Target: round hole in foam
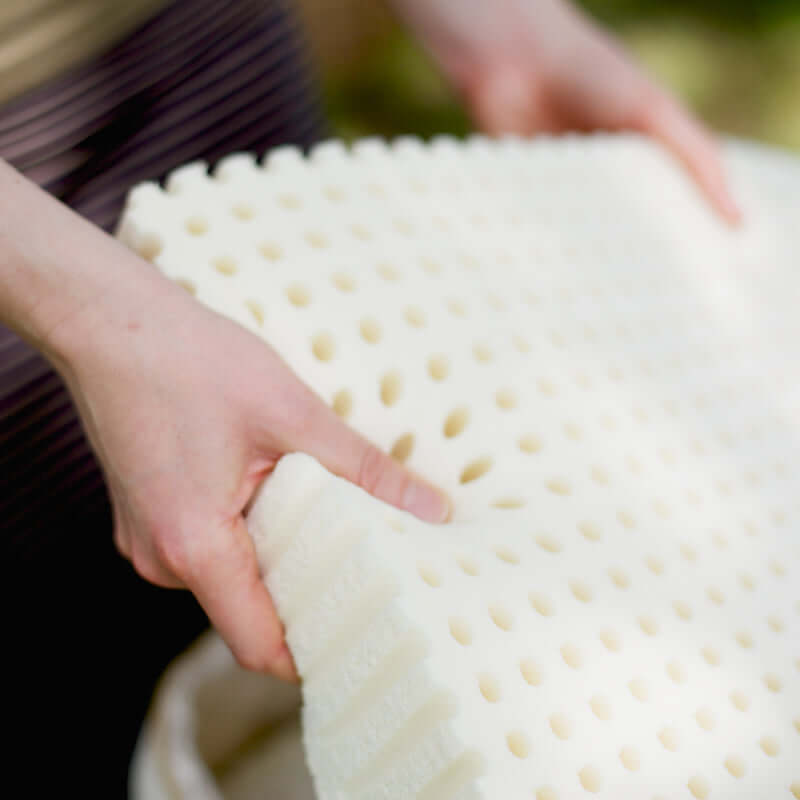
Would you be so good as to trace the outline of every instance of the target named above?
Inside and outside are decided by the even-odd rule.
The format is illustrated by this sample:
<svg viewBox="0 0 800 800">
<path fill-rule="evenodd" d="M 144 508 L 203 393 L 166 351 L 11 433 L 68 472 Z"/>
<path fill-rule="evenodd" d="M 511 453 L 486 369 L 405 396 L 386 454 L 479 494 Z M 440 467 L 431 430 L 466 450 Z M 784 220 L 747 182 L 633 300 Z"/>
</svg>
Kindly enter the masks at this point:
<svg viewBox="0 0 800 800">
<path fill-rule="evenodd" d="M 499 389 L 495 396 L 495 400 L 498 407 L 502 410 L 513 410 L 517 405 L 517 398 L 515 393 L 509 389 Z"/>
<path fill-rule="evenodd" d="M 501 688 L 497 679 L 487 673 L 483 673 L 478 678 L 479 690 L 486 701 L 493 704 L 498 702 L 501 698 Z"/>
<path fill-rule="evenodd" d="M 527 504 L 524 498 L 517 496 L 505 496 L 493 500 L 490 504 L 492 508 L 503 510 L 516 510 L 522 508 Z"/>
<path fill-rule="evenodd" d="M 579 649 L 573 643 L 565 643 L 560 649 L 561 654 L 564 661 L 568 666 L 574 669 L 579 669 L 583 664 L 583 658 Z"/>
<path fill-rule="evenodd" d="M 335 340 L 331 334 L 327 332 L 320 332 L 313 337 L 312 342 L 312 352 L 316 359 L 322 362 L 329 362 L 334 358 L 335 352 Z"/>
<path fill-rule="evenodd" d="M 442 579 L 440 573 L 435 568 L 428 564 L 422 563 L 418 565 L 418 572 L 424 583 L 433 588 L 439 588 L 442 584 Z"/>
<path fill-rule="evenodd" d="M 404 311 L 404 318 L 409 325 L 415 328 L 421 328 L 425 326 L 426 322 L 426 318 L 424 312 L 416 306 L 409 306 Z"/>
<path fill-rule="evenodd" d="M 530 744 L 526 735 L 520 731 L 511 731 L 506 738 L 507 746 L 510 752 L 516 757 L 520 759 L 524 759 L 528 757 L 530 753 Z"/>
<path fill-rule="evenodd" d="M 589 703 L 592 712 L 596 718 L 602 721 L 607 721 L 611 719 L 612 715 L 612 709 L 610 704 L 606 698 L 598 696 L 594 696 Z"/>
<path fill-rule="evenodd" d="M 529 685 L 535 687 L 541 685 L 542 681 L 542 672 L 534 661 L 527 659 L 520 662 L 520 672 L 525 682 Z"/>
<path fill-rule="evenodd" d="M 624 767 L 628 770 L 634 772 L 639 770 L 641 765 L 640 757 L 637 750 L 633 747 L 627 746 L 622 749 L 619 754 L 620 760 Z"/>
<path fill-rule="evenodd" d="M 552 604 L 547 596 L 538 592 L 533 591 L 529 593 L 529 602 L 531 606 L 536 612 L 542 616 L 547 617 L 553 616 L 555 612 Z"/>
<path fill-rule="evenodd" d="M 341 418 L 346 419 L 351 413 L 353 406 L 353 400 L 352 395 L 349 390 L 344 389 L 338 391 L 334 396 L 332 406 L 335 413 Z"/>
<path fill-rule="evenodd" d="M 433 380 L 438 381 L 442 381 L 448 377 L 450 366 L 448 358 L 443 355 L 433 355 L 428 361 L 428 373 Z"/>
<path fill-rule="evenodd" d="M 415 439 L 414 434 L 409 432 L 399 437 L 393 445 L 390 451 L 390 455 L 397 461 L 404 464 L 410 457 L 414 447 Z"/>
<path fill-rule="evenodd" d="M 461 618 L 455 617 L 449 620 L 449 628 L 452 638 L 461 645 L 466 646 L 472 643 L 472 632 L 468 622 Z"/>
<path fill-rule="evenodd" d="M 238 203 L 231 210 L 234 217 L 241 221 L 248 221 L 254 218 L 255 214 L 254 208 L 250 205 L 246 203 Z"/>
<path fill-rule="evenodd" d="M 708 781 L 703 776 L 695 775 L 690 777 L 687 785 L 692 796 L 698 800 L 705 800 L 709 795 L 710 789 Z"/>
<path fill-rule="evenodd" d="M 361 338 L 366 342 L 370 344 L 375 344 L 380 341 L 382 334 L 382 329 L 380 323 L 373 318 L 369 317 L 361 320 L 359 327 Z"/>
<path fill-rule="evenodd" d="M 223 275 L 232 276 L 236 274 L 238 270 L 238 263 L 234 257 L 222 255 L 214 258 L 212 263 L 216 271 Z"/>
<path fill-rule="evenodd" d="M 186 291 L 193 296 L 197 296 L 197 285 L 192 281 L 188 279 L 184 278 L 177 278 L 174 282 Z"/>
<path fill-rule="evenodd" d="M 562 740 L 566 740 L 570 738 L 572 734 L 572 725 L 568 717 L 562 713 L 558 712 L 551 715 L 548 721 L 553 734 L 558 738 Z"/>
<path fill-rule="evenodd" d="M 492 459 L 488 457 L 482 457 L 471 462 L 465 466 L 461 473 L 459 480 L 460 484 L 467 484 L 477 480 L 483 476 L 491 469 L 492 463 Z"/>
<path fill-rule="evenodd" d="M 742 778 L 746 772 L 746 765 L 744 761 L 741 757 L 734 755 L 730 755 L 724 760 L 724 765 L 727 770 L 734 778 Z"/>
<path fill-rule="evenodd" d="M 209 228 L 208 220 L 203 217 L 197 216 L 193 216 L 186 220 L 185 226 L 188 233 L 194 236 L 199 236 L 208 232 Z"/>
<path fill-rule="evenodd" d="M 510 565 L 518 565 L 520 562 L 520 558 L 517 552 L 506 546 L 499 545 L 494 548 L 494 552 L 498 559 L 503 562 Z"/>
<path fill-rule="evenodd" d="M 531 434 L 527 434 L 520 437 L 518 441 L 519 449 L 524 453 L 531 454 L 538 453 L 542 448 L 542 441 L 538 436 Z"/>
<path fill-rule="evenodd" d="M 354 291 L 356 287 L 356 283 L 353 277 L 346 273 L 338 272 L 331 275 L 331 280 L 335 288 L 340 291 L 348 293 Z"/>
<path fill-rule="evenodd" d="M 304 284 L 294 283 L 287 287 L 286 292 L 289 302 L 296 307 L 301 308 L 307 307 L 311 301 L 311 296 L 310 291 Z"/>
<path fill-rule="evenodd" d="M 276 262 L 282 258 L 283 254 L 282 248 L 277 244 L 273 242 L 262 242 L 258 247 L 258 251 L 262 257 L 268 261 Z"/>
<path fill-rule="evenodd" d="M 263 325 L 265 317 L 265 313 L 262 305 L 257 300 L 247 299 L 244 304 L 253 318 L 259 326 Z"/>
<path fill-rule="evenodd" d="M 456 560 L 459 567 L 468 576 L 474 577 L 480 574 L 480 569 L 477 561 L 469 556 L 459 556 Z"/>
<path fill-rule="evenodd" d="M 469 421 L 470 416 L 467 408 L 461 407 L 453 410 L 444 421 L 443 432 L 446 438 L 454 438 L 463 432 Z"/>
<path fill-rule="evenodd" d="M 514 620 L 512 615 L 509 610 L 501 606 L 494 605 L 489 607 L 489 616 L 497 628 L 507 632 L 512 630 L 514 626 Z"/>
<path fill-rule="evenodd" d="M 380 398 L 383 405 L 390 407 L 395 405 L 400 398 L 403 386 L 402 378 L 398 372 L 394 371 L 390 371 L 381 378 L 380 385 Z"/>
<path fill-rule="evenodd" d="M 579 771 L 578 775 L 581 786 L 588 792 L 592 793 L 596 793 L 600 791 L 602 787 L 602 781 L 600 772 L 595 766 L 586 765 Z"/>
<path fill-rule="evenodd" d="M 146 236 L 136 245 L 136 251 L 139 256 L 145 260 L 152 262 L 160 255 L 163 250 L 163 242 L 158 236 Z"/>
</svg>

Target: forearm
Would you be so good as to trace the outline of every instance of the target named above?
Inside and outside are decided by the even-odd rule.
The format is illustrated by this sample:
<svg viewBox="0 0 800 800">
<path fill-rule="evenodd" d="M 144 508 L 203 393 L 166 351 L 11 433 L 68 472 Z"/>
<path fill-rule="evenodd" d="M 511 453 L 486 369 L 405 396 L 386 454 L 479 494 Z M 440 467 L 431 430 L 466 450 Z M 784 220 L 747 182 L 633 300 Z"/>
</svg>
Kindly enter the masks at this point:
<svg viewBox="0 0 800 800">
<path fill-rule="evenodd" d="M 101 317 L 114 313 L 121 317 L 120 322 L 157 296 L 169 292 L 169 285 L 151 266 L 128 251 L 112 238 L 73 212 L 0 160 L 0 320 L 44 353 L 57 367 L 62 368 L 80 346 L 89 346 L 92 328 Z"/>
</svg>

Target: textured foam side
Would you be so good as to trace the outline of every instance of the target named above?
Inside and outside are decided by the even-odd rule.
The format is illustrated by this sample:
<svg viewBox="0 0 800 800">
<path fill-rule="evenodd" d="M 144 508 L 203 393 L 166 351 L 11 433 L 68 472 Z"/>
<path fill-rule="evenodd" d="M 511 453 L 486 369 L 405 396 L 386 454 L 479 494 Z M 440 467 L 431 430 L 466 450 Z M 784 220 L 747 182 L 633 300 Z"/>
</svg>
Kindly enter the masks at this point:
<svg viewBox="0 0 800 800">
<path fill-rule="evenodd" d="M 261 336 L 352 426 L 451 494 L 455 520 L 431 527 L 368 496 L 301 454 L 286 456 L 268 480 L 248 519 L 259 557 L 304 681 L 304 740 L 320 800 L 495 800 L 500 798 L 642 800 L 800 798 L 800 379 L 799 162 L 789 156 L 743 143 L 727 143 L 724 153 L 747 223 L 737 231 L 720 224 L 682 170 L 657 146 L 635 137 L 593 137 L 529 141 L 448 140 L 323 144 L 305 158 L 291 148 L 275 151 L 260 163 L 246 155 L 231 156 L 210 175 L 202 164 L 174 172 L 163 189 L 149 184 L 132 191 L 119 236 L 205 303 Z"/>
</svg>

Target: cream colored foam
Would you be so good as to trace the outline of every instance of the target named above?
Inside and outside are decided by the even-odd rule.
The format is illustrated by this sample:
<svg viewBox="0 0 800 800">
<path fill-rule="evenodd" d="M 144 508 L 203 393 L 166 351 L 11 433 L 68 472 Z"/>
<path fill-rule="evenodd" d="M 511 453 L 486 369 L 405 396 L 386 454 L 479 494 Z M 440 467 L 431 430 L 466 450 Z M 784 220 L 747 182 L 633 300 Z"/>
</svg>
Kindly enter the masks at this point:
<svg viewBox="0 0 800 800">
<path fill-rule="evenodd" d="M 798 344 L 800 165 L 788 156 L 737 143 L 725 153 L 748 224 L 734 233 L 717 221 L 681 170 L 657 147 L 635 137 L 597 137 L 531 142 L 361 142 L 351 153 L 335 143 L 320 146 L 307 161 L 291 150 L 275 151 L 262 167 L 246 156 L 231 156 L 210 177 L 201 164 L 174 172 L 164 191 L 150 184 L 133 190 L 119 236 L 212 306 L 271 342 L 304 380 L 363 433 L 452 494 L 454 523 L 437 529 L 391 509 L 299 455 L 284 458 L 250 514 L 251 531 L 304 681 L 306 747 L 320 800 L 537 798 L 800 798 L 800 614 Z"/>
</svg>

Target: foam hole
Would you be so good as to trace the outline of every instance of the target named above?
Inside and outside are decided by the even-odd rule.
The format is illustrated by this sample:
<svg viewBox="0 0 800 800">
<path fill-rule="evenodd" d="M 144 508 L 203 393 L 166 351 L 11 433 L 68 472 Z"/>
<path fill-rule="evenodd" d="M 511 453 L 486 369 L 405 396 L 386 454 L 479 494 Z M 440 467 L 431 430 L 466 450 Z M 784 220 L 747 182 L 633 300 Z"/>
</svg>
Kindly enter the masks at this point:
<svg viewBox="0 0 800 800">
<path fill-rule="evenodd" d="M 332 336 L 326 332 L 322 332 L 315 335 L 312 341 L 312 351 L 314 356 L 321 362 L 328 362 L 332 360 L 335 354 L 335 342 Z"/>
<path fill-rule="evenodd" d="M 421 309 L 414 306 L 410 306 L 405 309 L 404 313 L 404 317 L 408 324 L 416 328 L 421 328 L 425 326 L 426 322 L 425 316 Z"/>
<path fill-rule="evenodd" d="M 489 613 L 490 617 L 496 626 L 502 630 L 507 632 L 513 629 L 513 618 L 511 614 L 507 609 L 497 606 L 491 606 L 489 609 Z"/>
<path fill-rule="evenodd" d="M 550 716 L 549 721 L 550 727 L 552 731 L 559 739 L 564 740 L 569 739 L 572 733 L 572 726 L 568 718 L 563 713 L 555 713 Z"/>
<path fill-rule="evenodd" d="M 592 766 L 585 766 L 578 773 L 581 786 L 588 792 L 595 793 L 599 792 L 602 786 L 601 776 L 600 775 L 599 770 Z"/>
<path fill-rule="evenodd" d="M 500 686 L 496 679 L 486 673 L 479 676 L 478 682 L 480 691 L 487 702 L 492 703 L 497 703 L 501 698 L 501 691 Z"/>
<path fill-rule="evenodd" d="M 263 242 L 258 247 L 258 251 L 263 258 L 269 261 L 275 262 L 281 259 L 283 255 L 283 252 L 281 247 L 275 243 L 269 242 Z"/>
<path fill-rule="evenodd" d="M 415 441 L 414 433 L 407 433 L 397 439 L 391 449 L 390 454 L 395 460 L 401 463 L 405 463 L 411 455 Z"/>
<path fill-rule="evenodd" d="M 449 622 L 449 629 L 452 637 L 455 641 L 464 646 L 471 644 L 472 640 L 472 633 L 469 624 L 464 620 L 460 618 L 451 618 Z"/>
<path fill-rule="evenodd" d="M 381 338 L 382 332 L 380 324 L 374 318 L 365 318 L 361 320 L 359 328 L 362 339 L 369 344 L 376 344 Z"/>
<path fill-rule="evenodd" d="M 530 744 L 525 734 L 519 731 L 515 731 L 508 734 L 506 739 L 508 748 L 511 753 L 519 759 L 523 759 L 527 758 L 530 752 Z"/>
<path fill-rule="evenodd" d="M 332 275 L 331 280 L 335 288 L 343 292 L 350 292 L 354 291 L 356 285 L 354 279 L 349 275 L 345 273 L 336 273 Z"/>
<path fill-rule="evenodd" d="M 400 396 L 402 389 L 402 380 L 400 375 L 396 372 L 391 372 L 382 377 L 380 384 L 380 395 L 381 401 L 385 406 L 390 407 L 396 404 Z"/>
<path fill-rule="evenodd" d="M 256 301 L 251 299 L 247 299 L 244 304 L 253 318 L 259 326 L 263 325 L 265 317 L 265 313 L 262 305 Z"/>
<path fill-rule="evenodd" d="M 516 552 L 509 548 L 502 546 L 497 546 L 494 550 L 495 554 L 499 560 L 511 565 L 518 565 L 520 562 L 520 557 Z"/>
<path fill-rule="evenodd" d="M 701 776 L 691 776 L 688 782 L 688 787 L 693 797 L 699 800 L 704 800 L 708 797 L 710 790 L 708 781 Z"/>
<path fill-rule="evenodd" d="M 232 215 L 241 221 L 250 221 L 255 215 L 255 211 L 251 205 L 243 203 L 235 205 L 232 209 Z"/>
<path fill-rule="evenodd" d="M 463 469 L 459 479 L 460 484 L 465 484 L 470 483 L 480 478 L 490 470 L 492 465 L 492 460 L 487 457 L 483 457 L 471 462 Z"/>
<path fill-rule="evenodd" d="M 236 274 L 238 267 L 236 260 L 229 256 L 219 256 L 214 259 L 212 263 L 217 272 L 223 275 L 232 276 Z"/>
<path fill-rule="evenodd" d="M 542 675 L 537 665 L 532 660 L 523 660 L 520 664 L 520 673 L 527 684 L 531 686 L 539 686 L 542 682 Z"/>
<path fill-rule="evenodd" d="M 440 381 L 444 380 L 449 375 L 449 362 L 446 356 L 441 355 L 437 355 L 430 358 L 428 362 L 428 373 L 433 380 Z"/>
<path fill-rule="evenodd" d="M 186 220 L 185 226 L 188 233 L 194 236 L 199 236 L 208 232 L 209 224 L 205 218 L 198 216 L 193 216 Z"/>
<path fill-rule="evenodd" d="M 445 437 L 452 438 L 463 432 L 469 421 L 469 413 L 468 409 L 462 407 L 454 410 L 449 414 L 445 421 L 443 429 Z"/>
<path fill-rule="evenodd" d="M 346 419 L 350 414 L 352 410 L 353 404 L 352 394 L 347 390 L 339 390 L 334 396 L 332 406 L 335 413 L 341 418 Z"/>
<path fill-rule="evenodd" d="M 442 582 L 440 574 L 432 567 L 426 564 L 420 564 L 418 567 L 418 572 L 423 581 L 429 586 L 433 588 L 441 587 Z"/>
<path fill-rule="evenodd" d="M 540 438 L 532 434 L 522 435 L 518 441 L 518 445 L 520 450 L 525 453 L 530 454 L 538 453 L 542 448 L 542 442 Z"/>
<path fill-rule="evenodd" d="M 310 292 L 306 286 L 296 283 L 288 286 L 286 292 L 289 302 L 296 307 L 301 308 L 308 306 L 311 300 Z"/>
</svg>

